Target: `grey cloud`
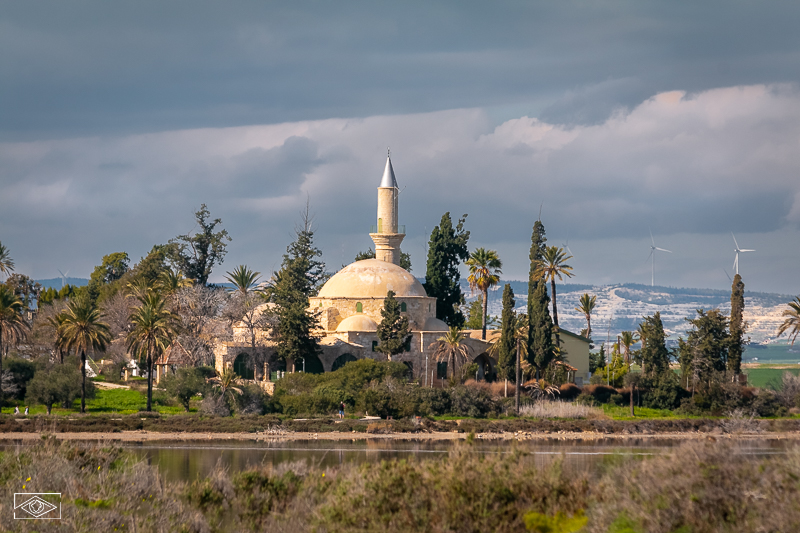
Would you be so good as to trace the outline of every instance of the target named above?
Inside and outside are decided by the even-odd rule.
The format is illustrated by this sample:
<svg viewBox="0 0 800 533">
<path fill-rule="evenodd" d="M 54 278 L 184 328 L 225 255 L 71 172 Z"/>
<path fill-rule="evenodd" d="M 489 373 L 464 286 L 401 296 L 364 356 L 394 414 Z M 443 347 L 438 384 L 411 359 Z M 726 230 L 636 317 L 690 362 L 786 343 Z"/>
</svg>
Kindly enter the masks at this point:
<svg viewBox="0 0 800 533">
<path fill-rule="evenodd" d="M 677 87 L 697 91 L 720 86 L 796 80 L 800 67 L 800 36 L 793 26 L 800 12 L 797 2 L 775 1 L 766 6 L 722 1 L 677 3 L 604 1 L 578 4 L 563 2 L 464 2 L 444 4 L 425 2 L 295 2 L 287 4 L 242 2 L 200 3 L 143 1 L 132 5 L 94 1 L 5 2 L 0 23 L 0 88 L 0 136 L 7 140 L 30 139 L 242 125 L 394 113 L 403 114 L 466 107 L 510 106 L 549 100 L 541 117 L 560 123 L 598 123 L 616 107 L 633 107 L 647 95 Z"/>
</svg>

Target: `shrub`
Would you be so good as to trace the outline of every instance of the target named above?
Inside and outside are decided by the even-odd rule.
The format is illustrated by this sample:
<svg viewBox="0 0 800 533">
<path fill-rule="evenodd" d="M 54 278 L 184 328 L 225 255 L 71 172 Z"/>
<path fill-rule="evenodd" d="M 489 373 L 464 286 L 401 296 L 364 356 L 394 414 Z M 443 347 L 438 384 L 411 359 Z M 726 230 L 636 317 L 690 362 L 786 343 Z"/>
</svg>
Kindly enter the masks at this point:
<svg viewBox="0 0 800 533">
<path fill-rule="evenodd" d="M 242 414 L 249 414 L 262 415 L 270 411 L 270 398 L 257 384 L 248 384 L 241 387 L 242 394 L 235 397 L 237 411 Z"/>
<path fill-rule="evenodd" d="M 27 385 L 34 377 L 37 367 L 36 363 L 16 357 L 8 357 L 3 362 L 4 371 L 10 372 L 12 385 L 16 387 L 13 397 L 19 400 L 26 398 Z"/>
<path fill-rule="evenodd" d="M 667 409 L 671 410 L 679 407 L 683 399 L 689 397 L 690 393 L 680 385 L 680 381 L 677 375 L 670 370 L 659 375 L 653 376 L 643 376 L 638 386 L 641 390 L 642 398 L 642 406 L 655 409 Z"/>
<path fill-rule="evenodd" d="M 66 408 L 71 406 L 74 400 L 80 396 L 82 376 L 75 357 L 66 358 L 64 364 L 50 362 L 43 358 L 37 363 L 36 373 L 27 386 L 26 401 L 31 404 L 44 404 L 49 415 L 53 406 L 58 404 Z M 93 382 L 86 380 L 86 398 L 94 398 L 96 389 Z"/>
<path fill-rule="evenodd" d="M 453 415 L 479 418 L 492 414 L 496 414 L 498 410 L 498 406 L 486 392 L 478 389 L 461 386 L 457 386 L 448 390 L 451 402 L 451 407 L 450 411 Z"/>
<path fill-rule="evenodd" d="M 582 392 L 581 388 L 573 383 L 565 383 L 559 387 L 559 397 L 563 400 L 572 400 L 578 397 Z"/>
<path fill-rule="evenodd" d="M 617 390 L 615 388 L 601 384 L 599 385 L 588 385 L 583 388 L 583 393 L 590 395 L 599 403 L 608 403 L 612 394 L 617 394 Z"/>
<path fill-rule="evenodd" d="M 188 413 L 190 406 L 190 400 L 198 394 L 207 392 L 209 388 L 205 378 L 200 370 L 196 368 L 180 368 L 173 374 L 168 374 L 162 381 L 161 385 L 169 396 L 174 397 L 184 408 Z"/>
<path fill-rule="evenodd" d="M 560 401 L 538 401 L 529 405 L 521 406 L 520 411 L 521 416 L 537 418 L 569 418 L 573 419 L 596 418 L 603 418 L 604 416 L 602 409 L 577 403 Z"/>
</svg>

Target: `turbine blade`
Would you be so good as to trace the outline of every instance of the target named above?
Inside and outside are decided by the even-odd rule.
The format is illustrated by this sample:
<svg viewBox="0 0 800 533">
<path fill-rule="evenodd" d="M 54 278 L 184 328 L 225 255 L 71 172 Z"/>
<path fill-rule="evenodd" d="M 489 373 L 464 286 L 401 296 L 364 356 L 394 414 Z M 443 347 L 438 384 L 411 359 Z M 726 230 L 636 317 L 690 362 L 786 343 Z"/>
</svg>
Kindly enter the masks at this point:
<svg viewBox="0 0 800 533">
<path fill-rule="evenodd" d="M 732 278 L 730 276 L 727 272 L 727 270 L 723 268 L 723 270 L 728 278 L 730 282 L 731 281 L 732 283 Z"/>
<path fill-rule="evenodd" d="M 749 249 L 742 249 L 738 251 L 741 252 L 753 252 L 757 250 Z"/>
<path fill-rule="evenodd" d="M 652 231 L 649 227 L 649 230 L 651 238 L 651 242 L 653 246 L 655 246 L 654 244 L 654 240 L 652 232 Z"/>
<path fill-rule="evenodd" d="M 673 252 L 662 248 L 655 247 L 657 248 L 654 249 L 665 252 L 671 253 Z"/>
<path fill-rule="evenodd" d="M 651 249 L 651 251 L 646 260 L 645 259 L 645 263 L 649 261 L 654 252 L 654 249 Z"/>
<path fill-rule="evenodd" d="M 735 243 L 737 249 L 739 249 L 739 247 L 738 242 L 737 242 L 733 233 L 731 233 L 732 236 Z"/>
</svg>

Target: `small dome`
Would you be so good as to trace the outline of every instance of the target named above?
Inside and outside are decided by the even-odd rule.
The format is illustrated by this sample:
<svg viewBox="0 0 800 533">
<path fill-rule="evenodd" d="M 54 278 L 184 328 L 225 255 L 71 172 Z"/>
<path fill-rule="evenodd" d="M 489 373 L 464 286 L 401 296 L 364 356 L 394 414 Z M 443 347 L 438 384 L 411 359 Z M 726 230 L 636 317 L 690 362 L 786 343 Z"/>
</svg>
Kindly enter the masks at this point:
<svg viewBox="0 0 800 533">
<path fill-rule="evenodd" d="M 337 326 L 336 331 L 339 332 L 353 331 L 362 332 L 372 332 L 377 331 L 378 326 L 376 322 L 366 315 L 360 314 L 356 314 L 345 319 Z"/>
<path fill-rule="evenodd" d="M 449 327 L 446 323 L 441 320 L 434 317 L 430 317 L 425 320 L 423 331 L 449 331 Z"/>
<path fill-rule="evenodd" d="M 426 293 L 420 282 L 406 270 L 392 263 L 376 259 L 368 259 L 353 263 L 342 269 L 336 274 L 323 286 L 318 295 L 319 298 L 385 298 L 389 290 L 394 291 L 395 295 L 399 297 L 417 296 L 426 297 Z"/>
</svg>

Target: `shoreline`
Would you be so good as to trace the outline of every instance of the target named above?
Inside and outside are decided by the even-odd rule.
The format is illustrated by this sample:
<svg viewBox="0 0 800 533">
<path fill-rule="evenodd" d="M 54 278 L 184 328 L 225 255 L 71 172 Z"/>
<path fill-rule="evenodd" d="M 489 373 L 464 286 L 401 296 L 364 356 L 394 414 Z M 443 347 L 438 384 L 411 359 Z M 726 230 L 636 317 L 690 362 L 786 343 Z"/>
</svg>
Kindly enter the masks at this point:
<svg viewBox="0 0 800 533">
<path fill-rule="evenodd" d="M 262 442 L 266 443 L 308 441 L 352 441 L 356 440 L 387 441 L 428 441 L 451 442 L 467 440 L 468 434 L 462 432 L 396 433 L 375 434 L 332 432 L 317 433 L 289 432 L 279 434 L 265 433 L 200 433 L 178 432 L 124 431 L 120 432 L 71 432 L 59 433 L 11 432 L 0 434 L 0 444 L 37 442 L 47 437 L 62 441 L 85 442 L 115 442 L 131 444 L 150 442 Z M 522 432 L 518 433 L 505 432 L 501 433 L 474 433 L 474 440 L 514 442 L 543 441 L 555 441 L 650 440 L 658 439 L 695 441 L 700 440 L 714 441 L 721 440 L 794 440 L 800 442 L 800 432 L 752 433 L 733 434 L 688 432 L 623 434 L 584 432 L 536 433 Z"/>
</svg>

